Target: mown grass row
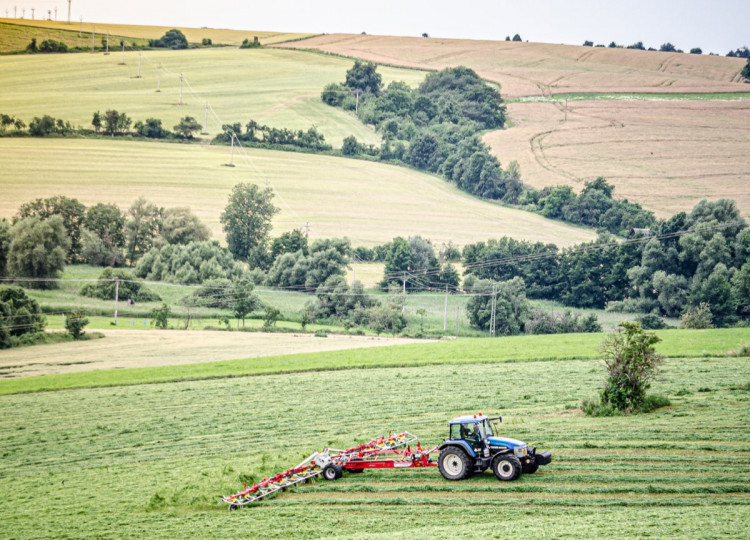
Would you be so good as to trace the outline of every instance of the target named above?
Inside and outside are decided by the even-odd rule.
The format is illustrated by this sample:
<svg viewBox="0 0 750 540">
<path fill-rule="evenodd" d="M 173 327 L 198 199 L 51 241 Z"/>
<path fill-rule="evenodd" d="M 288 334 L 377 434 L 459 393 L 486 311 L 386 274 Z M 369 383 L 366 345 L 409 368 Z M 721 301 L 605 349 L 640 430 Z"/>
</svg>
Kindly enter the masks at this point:
<svg viewBox="0 0 750 540">
<path fill-rule="evenodd" d="M 602 365 L 596 359 L 492 364 L 442 365 L 266 375 L 248 378 L 195 381 L 0 396 L 0 489 L 8 495 L 0 500 L 0 517 L 11 537 L 43 537 L 63 529 L 69 537 L 105 536 L 115 522 L 122 537 L 211 536 L 216 529 L 227 535 L 275 537 L 322 537 L 334 530 L 342 537 L 421 535 L 447 536 L 471 509 L 473 526 L 466 537 L 499 528 L 537 535 L 553 526 L 556 537 L 650 533 L 648 523 L 660 522 L 659 535 L 671 531 L 680 536 L 720 536 L 747 518 L 750 434 L 743 426 L 750 402 L 750 394 L 737 383 L 750 379 L 750 365 L 741 357 L 669 359 L 652 390 L 670 398 L 671 407 L 634 417 L 588 418 L 575 411 L 579 401 L 595 393 L 602 380 Z M 427 445 L 437 444 L 447 434 L 446 421 L 454 415 L 478 410 L 504 414 L 503 432 L 554 453 L 552 464 L 513 483 L 499 483 L 489 472 L 458 483 L 444 481 L 437 470 L 369 471 L 330 483 L 322 481 L 300 487 L 257 506 L 231 514 L 216 504 L 219 497 L 295 464 L 314 451 L 329 446 L 344 447 L 388 431 L 410 430 Z"/>
</svg>

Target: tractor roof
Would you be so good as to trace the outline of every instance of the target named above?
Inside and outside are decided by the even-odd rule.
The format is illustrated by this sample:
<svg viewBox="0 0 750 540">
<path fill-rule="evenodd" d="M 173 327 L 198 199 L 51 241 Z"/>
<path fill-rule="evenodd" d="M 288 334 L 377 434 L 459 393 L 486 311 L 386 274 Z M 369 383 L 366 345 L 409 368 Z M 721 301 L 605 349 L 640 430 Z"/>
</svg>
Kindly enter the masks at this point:
<svg viewBox="0 0 750 540">
<path fill-rule="evenodd" d="M 449 425 L 455 424 L 470 423 L 478 423 L 488 418 L 486 415 L 480 414 L 476 414 L 474 415 L 466 415 L 457 417 L 449 421 Z"/>
</svg>

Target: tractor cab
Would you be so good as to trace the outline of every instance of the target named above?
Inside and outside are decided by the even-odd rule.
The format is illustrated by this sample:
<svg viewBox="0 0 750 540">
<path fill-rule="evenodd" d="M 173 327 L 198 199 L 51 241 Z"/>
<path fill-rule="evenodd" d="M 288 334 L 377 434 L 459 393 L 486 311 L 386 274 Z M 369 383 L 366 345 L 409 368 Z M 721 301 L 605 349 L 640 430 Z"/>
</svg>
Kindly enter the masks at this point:
<svg viewBox="0 0 750 540">
<path fill-rule="evenodd" d="M 453 419 L 449 422 L 449 435 L 448 440 L 463 443 L 461 446 L 465 446 L 471 449 L 469 454 L 476 455 L 489 455 L 489 450 L 487 438 L 492 432 L 488 417 L 481 414 L 475 415 L 469 415 L 457 417 Z"/>
</svg>

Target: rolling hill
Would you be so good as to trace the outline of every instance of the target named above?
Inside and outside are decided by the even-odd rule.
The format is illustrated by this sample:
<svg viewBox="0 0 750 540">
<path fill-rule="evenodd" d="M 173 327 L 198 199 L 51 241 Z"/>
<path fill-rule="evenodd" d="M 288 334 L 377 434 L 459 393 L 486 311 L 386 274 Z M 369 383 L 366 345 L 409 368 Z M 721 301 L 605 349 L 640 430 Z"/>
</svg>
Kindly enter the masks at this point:
<svg viewBox="0 0 750 540">
<path fill-rule="evenodd" d="M 439 245 L 450 241 L 459 245 L 505 235 L 528 240 L 550 242 L 565 246 L 593 239 L 594 231 L 546 219 L 538 215 L 501 206 L 472 197 L 439 178 L 402 167 L 329 156 L 262 150 L 235 151 L 235 167 L 224 167 L 230 158 L 228 147 L 98 139 L 34 139 L 0 138 L 0 153 L 3 157 L 3 166 L 0 170 L 0 186 L 4 195 L 0 203 L 0 217 L 12 217 L 23 202 L 58 194 L 77 198 L 87 205 L 99 202 L 112 202 L 125 209 L 140 195 L 162 206 L 188 206 L 214 231 L 214 237 L 221 237 L 219 219 L 232 186 L 241 181 L 273 186 L 276 193 L 275 203 L 281 210 L 274 220 L 274 235 L 310 223 L 310 238 L 348 236 L 355 245 L 371 246 L 389 241 L 394 237 L 419 234 Z"/>
<path fill-rule="evenodd" d="M 327 35 L 278 46 L 314 50 L 418 69 L 439 69 L 460 64 L 472 68 L 486 79 L 500 84 L 503 96 L 510 99 L 508 112 L 513 128 L 486 134 L 485 139 L 501 162 L 519 161 L 524 182 L 537 188 L 567 183 L 579 191 L 584 182 L 603 175 L 616 186 L 616 195 L 639 202 L 663 217 L 691 208 L 700 198 L 735 198 L 744 215 L 750 215 L 750 194 L 745 187 L 750 171 L 750 158 L 746 150 L 750 141 L 750 93 L 739 77 L 745 59 L 712 56 L 536 43 L 457 40 L 351 35 Z M 565 97 L 569 97 L 566 122 Z"/>
</svg>

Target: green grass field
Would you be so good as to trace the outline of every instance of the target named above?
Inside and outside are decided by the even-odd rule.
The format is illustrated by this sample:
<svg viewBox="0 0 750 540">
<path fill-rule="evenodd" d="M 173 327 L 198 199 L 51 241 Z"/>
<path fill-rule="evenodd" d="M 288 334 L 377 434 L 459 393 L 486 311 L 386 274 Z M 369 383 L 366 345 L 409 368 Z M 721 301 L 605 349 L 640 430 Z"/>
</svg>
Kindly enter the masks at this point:
<svg viewBox="0 0 750 540">
<path fill-rule="evenodd" d="M 183 365 L 83 372 L 0 380 L 0 395 L 22 392 L 32 392 L 70 388 L 99 387 L 266 375 L 276 373 L 306 372 L 364 368 L 409 367 L 417 365 L 469 365 L 489 363 L 510 363 L 597 358 L 605 334 L 560 334 L 562 335 L 519 336 L 478 339 L 474 338 L 396 346 L 374 350 L 363 349 L 320 353 L 312 353 Z M 713 330 L 664 330 L 656 332 L 662 339 L 656 350 L 667 358 L 701 357 L 725 357 L 750 342 L 750 329 L 717 329 Z M 86 360 L 68 350 L 71 360 Z"/>
<path fill-rule="evenodd" d="M 138 51 L 125 51 L 125 65 L 119 65 L 123 57 L 119 52 L 106 56 L 100 53 L 0 56 L 0 112 L 22 118 L 27 123 L 35 116 L 46 114 L 69 121 L 74 125 L 90 128 L 93 112 L 114 109 L 126 113 L 135 121 L 152 117 L 161 119 L 165 128 L 170 129 L 185 115 L 193 116 L 203 125 L 205 118 L 205 104 L 209 103 L 208 132 L 212 137 L 220 133 L 222 124 L 240 122 L 243 126 L 251 119 L 277 128 L 306 129 L 315 125 L 335 147 L 339 147 L 344 137 L 354 135 L 360 142 L 379 145 L 380 137 L 353 115 L 326 105 L 319 98 L 326 84 L 343 81 L 353 61 L 332 56 L 311 53 L 269 49 L 252 49 L 218 48 L 178 51 L 141 51 L 141 79 L 138 75 Z M 385 84 L 393 80 L 400 80 L 416 86 L 426 74 L 422 71 L 383 67 L 378 70 Z M 182 105 L 180 105 L 180 73 L 184 76 Z"/>
<path fill-rule="evenodd" d="M 371 246 L 387 242 L 398 236 L 422 235 L 438 246 L 449 241 L 459 245 L 504 235 L 565 246 L 594 239 L 594 231 L 546 219 L 539 215 L 498 205 L 472 197 L 440 178 L 397 166 L 330 156 L 263 150 L 235 151 L 235 167 L 224 167 L 230 158 L 228 147 L 99 139 L 54 139 L 0 138 L 0 152 L 3 156 L 3 166 L 0 170 L 0 217 L 12 217 L 22 203 L 38 198 L 59 194 L 77 198 L 86 205 L 102 202 L 115 203 L 125 211 L 137 197 L 143 196 L 160 206 L 188 206 L 212 229 L 215 238 L 221 238 L 220 215 L 226 205 L 232 186 L 242 181 L 272 186 L 275 192 L 274 204 L 281 209 L 274 219 L 274 236 L 309 223 L 311 238 L 348 236 L 354 245 Z"/>
<path fill-rule="evenodd" d="M 739 357 L 669 359 L 652 390 L 670 398 L 673 405 L 648 415 L 593 419 L 576 412 L 579 402 L 594 395 L 603 378 L 603 364 L 597 359 L 535 361 L 528 342 L 523 348 L 526 362 L 481 364 L 491 351 L 488 340 L 412 347 L 408 358 L 431 362 L 437 346 L 453 347 L 439 365 L 387 367 L 166 383 L 1 396 L 0 515 L 8 538 L 83 537 L 161 538 L 218 536 L 280 538 L 335 538 L 454 537 L 484 537 L 499 531 L 533 537 L 564 538 L 646 536 L 694 538 L 736 536 L 750 520 L 747 413 L 750 408 L 750 364 Z M 500 483 L 489 473 L 456 483 L 444 481 L 436 469 L 370 472 L 345 476 L 337 482 L 308 484 L 255 507 L 231 513 L 217 503 L 219 497 L 242 489 L 242 478 L 259 479 L 296 464 L 312 452 L 328 446 L 345 447 L 391 430 L 410 430 L 431 446 L 446 436 L 446 421 L 455 415 L 480 410 L 505 416 L 504 433 L 554 453 L 552 464 L 513 483 Z"/>
</svg>

